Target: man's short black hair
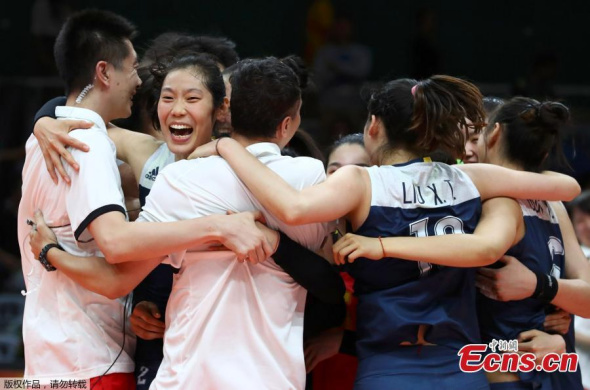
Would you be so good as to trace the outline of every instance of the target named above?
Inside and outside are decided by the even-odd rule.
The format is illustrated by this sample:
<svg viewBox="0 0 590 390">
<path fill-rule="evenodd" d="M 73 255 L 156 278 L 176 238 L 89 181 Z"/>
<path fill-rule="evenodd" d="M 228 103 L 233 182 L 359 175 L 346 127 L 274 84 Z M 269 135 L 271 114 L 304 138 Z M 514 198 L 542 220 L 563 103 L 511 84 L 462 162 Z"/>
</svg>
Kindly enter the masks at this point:
<svg viewBox="0 0 590 390">
<path fill-rule="evenodd" d="M 261 137 L 270 138 L 274 136 L 278 125 L 282 122 L 285 117 L 295 115 L 296 106 L 301 96 L 300 79 L 290 66 L 273 57 L 262 59 L 250 59 L 239 62 L 237 68 L 231 76 L 230 81 L 232 89 L 231 100 L 232 125 L 236 133 L 249 137 Z"/>
<path fill-rule="evenodd" d="M 66 85 L 66 94 L 82 89 L 93 82 L 94 67 L 98 61 L 106 61 L 117 67 L 121 66 L 122 62 L 129 54 L 129 49 L 125 42 L 134 38 L 136 34 L 135 26 L 125 18 L 112 12 L 99 10 L 84 10 L 73 15 L 64 23 L 55 41 L 54 54 L 57 68 Z"/>
</svg>

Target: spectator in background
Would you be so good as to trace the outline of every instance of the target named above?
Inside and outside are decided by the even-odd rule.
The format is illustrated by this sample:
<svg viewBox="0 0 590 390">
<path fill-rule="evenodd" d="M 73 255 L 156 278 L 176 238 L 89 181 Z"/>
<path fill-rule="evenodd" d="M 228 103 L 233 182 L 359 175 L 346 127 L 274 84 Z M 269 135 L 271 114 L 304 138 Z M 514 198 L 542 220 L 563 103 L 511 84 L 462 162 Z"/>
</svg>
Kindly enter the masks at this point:
<svg viewBox="0 0 590 390">
<path fill-rule="evenodd" d="M 304 58 L 308 64 L 312 63 L 319 48 L 325 44 L 331 26 L 332 26 L 334 19 L 334 11 L 333 6 L 330 0 L 314 0 L 308 10 L 306 22 L 306 42 Z"/>
<path fill-rule="evenodd" d="M 329 35 L 329 42 L 317 51 L 314 65 L 315 81 L 317 85 L 322 127 L 326 133 L 319 135 L 318 141 L 323 147 L 339 134 L 347 134 L 357 131 L 361 128 L 366 117 L 366 110 L 360 96 L 361 85 L 367 80 L 372 68 L 372 53 L 368 47 L 354 41 L 352 21 L 346 16 L 340 15 L 335 20 Z"/>
</svg>

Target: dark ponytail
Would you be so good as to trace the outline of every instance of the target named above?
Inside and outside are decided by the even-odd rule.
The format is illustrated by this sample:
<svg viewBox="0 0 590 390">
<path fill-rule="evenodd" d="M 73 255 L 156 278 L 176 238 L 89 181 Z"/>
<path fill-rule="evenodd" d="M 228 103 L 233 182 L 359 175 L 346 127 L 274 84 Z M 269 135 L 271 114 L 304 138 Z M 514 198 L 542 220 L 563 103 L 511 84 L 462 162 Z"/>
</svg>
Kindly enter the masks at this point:
<svg viewBox="0 0 590 390">
<path fill-rule="evenodd" d="M 428 152 L 438 148 L 451 152 L 453 156 L 462 157 L 465 149 L 465 141 L 463 133 L 457 126 L 466 126 L 465 118 L 469 119 L 478 132 L 485 123 L 485 112 L 483 106 L 483 97 L 480 91 L 474 84 L 458 78 L 442 75 L 437 75 L 417 83 L 413 93 L 414 107 L 410 130 L 416 131 L 421 134 L 417 146 Z"/>
<path fill-rule="evenodd" d="M 537 171 L 541 170 L 543 163 L 550 152 L 554 150 L 560 163 L 564 161 L 563 153 L 561 149 L 561 134 L 563 126 L 569 121 L 570 116 L 568 107 L 560 103 L 548 101 L 541 103 L 531 98 L 517 97 L 505 103 L 491 118 L 487 131 L 491 131 L 495 123 L 502 125 L 503 153 L 508 159 L 522 166 L 525 171 Z"/>
<path fill-rule="evenodd" d="M 471 83 L 454 77 L 439 75 L 419 82 L 411 79 L 402 79 L 391 81 L 373 93 L 369 101 L 368 108 L 370 115 L 374 115 L 382 121 L 385 127 L 390 147 L 395 148 L 404 147 L 422 156 L 437 149 L 443 149 L 451 153 L 455 159 L 463 156 L 465 140 L 459 125 L 466 125 L 465 119 L 468 118 L 478 130 L 484 125 L 485 117 L 482 101 L 482 96 L 478 88 Z"/>
<path fill-rule="evenodd" d="M 569 109 L 561 103 L 557 102 L 544 102 L 537 108 L 539 124 L 542 128 L 551 133 L 558 134 L 563 126 L 569 121 L 570 116 Z"/>
</svg>

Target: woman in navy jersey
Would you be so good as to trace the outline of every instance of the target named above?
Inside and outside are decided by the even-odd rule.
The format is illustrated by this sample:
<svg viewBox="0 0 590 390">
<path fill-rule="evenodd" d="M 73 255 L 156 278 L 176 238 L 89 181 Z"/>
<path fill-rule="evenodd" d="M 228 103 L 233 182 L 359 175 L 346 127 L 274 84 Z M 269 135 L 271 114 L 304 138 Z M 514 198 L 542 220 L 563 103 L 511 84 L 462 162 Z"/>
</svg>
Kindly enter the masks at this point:
<svg viewBox="0 0 590 390">
<path fill-rule="evenodd" d="M 416 389 L 487 389 L 488 384 L 484 374 L 464 374 L 459 369 L 457 350 L 464 345 L 479 341 L 479 331 L 475 315 L 475 269 L 443 267 L 432 264 L 430 260 L 454 261 L 453 233 L 473 233 L 481 213 L 486 222 L 478 230 L 487 232 L 485 245 L 480 241 L 465 252 L 464 261 L 474 265 L 490 264 L 514 244 L 518 223 L 514 216 L 518 207 L 513 200 L 495 199 L 488 201 L 482 210 L 481 200 L 503 195 L 518 197 L 562 198 L 569 199 L 579 193 L 579 185 L 571 178 L 520 173 L 494 166 L 468 166 L 454 167 L 428 161 L 428 153 L 442 147 L 460 158 L 465 143 L 457 124 L 469 119 L 476 126 L 481 126 L 485 116 L 479 91 L 473 84 L 448 76 L 435 76 L 420 82 L 406 79 L 389 82 L 373 93 L 368 105 L 369 117 L 364 129 L 365 145 L 375 166 L 370 168 L 349 166 L 339 169 L 326 182 L 302 191 L 296 191 L 258 163 L 238 143 L 224 139 L 197 149 L 194 156 L 218 154 L 225 158 L 262 204 L 284 221 L 294 224 L 331 220 L 345 215 L 356 233 L 372 237 L 396 237 L 401 241 L 394 254 L 383 260 L 356 259 L 349 271 L 355 280 L 355 292 L 359 298 L 357 321 L 359 367 L 355 389 L 386 389 L 406 387 Z M 436 248 L 413 238 L 404 240 L 403 236 L 432 237 Z"/>
<path fill-rule="evenodd" d="M 574 352 L 574 337 L 572 328 L 564 335 L 549 334 L 544 325 L 546 315 L 557 308 L 586 317 L 590 314 L 587 303 L 590 298 L 590 267 L 577 244 L 572 225 L 562 204 L 533 200 L 519 200 L 526 229 L 525 237 L 508 251 L 506 258 L 491 269 L 485 268 L 479 271 L 478 284 L 482 293 L 478 298 L 478 313 L 483 341 L 487 343 L 493 339 L 519 339 L 521 351 L 536 353 L 538 363 L 549 352 Z M 524 171 L 539 171 L 550 152 L 557 151 L 557 156 L 561 155 L 560 132 L 569 118 L 569 111 L 563 104 L 554 102 L 540 102 L 527 98 L 514 98 L 499 108 L 490 120 L 490 124 L 480 138 L 478 144 L 480 161 L 505 166 Z M 529 373 L 489 373 L 488 377 L 492 383 L 492 388 L 505 388 L 507 380 L 511 382 L 515 389 L 533 389 L 540 384 L 542 389 L 582 389 L 580 373 L 547 373 L 542 371 Z M 534 290 L 538 282 L 555 278 L 555 284 L 548 295 Z M 495 283 L 496 278 L 503 282 Z"/>
<path fill-rule="evenodd" d="M 546 315 L 555 309 L 551 302 L 567 310 L 588 315 L 587 305 L 590 269 L 576 245 L 571 224 L 561 205 L 534 200 L 520 200 L 517 215 L 525 229 L 517 235 L 516 243 L 496 267 L 506 265 L 501 269 L 480 268 L 477 283 L 484 295 L 479 295 L 478 312 L 483 342 L 487 344 L 495 340 L 520 340 L 520 352 L 531 352 L 535 354 L 539 363 L 547 353 L 573 352 L 573 334 L 571 330 L 562 336 L 547 329 Z M 540 103 L 531 99 L 515 98 L 499 109 L 492 117 L 489 126 L 479 140 L 479 158 L 486 162 L 490 162 L 522 170 L 537 171 L 550 151 L 558 145 L 560 128 L 568 117 L 568 111 L 562 104 L 550 102 Z M 556 372 L 551 374 L 542 372 L 524 373 L 507 373 L 496 372 L 487 374 L 493 389 L 581 389 L 579 372 L 567 373 Z M 341 251 L 340 256 L 355 252 L 354 256 L 362 255 L 377 259 L 389 254 L 389 241 L 384 239 L 385 245 L 382 249 L 379 243 L 358 237 L 346 239 L 363 242 L 348 243 L 342 242 L 336 244 L 335 250 Z M 551 294 L 543 293 L 543 284 L 541 291 L 535 291 L 538 282 L 549 280 L 552 276 L 558 280 L 562 274 L 571 280 L 560 280 L 561 292 L 557 288 L 556 280 Z M 455 251 L 456 258 L 445 265 L 457 265 L 461 260 L 461 252 L 468 249 L 464 246 L 458 246 Z"/>
<path fill-rule="evenodd" d="M 558 309 L 546 314 L 543 326 L 546 333 L 559 333 L 564 335 L 568 338 L 573 338 L 573 330 L 569 328 L 572 322 L 571 314 L 561 309 Z M 475 132 L 473 128 L 466 128 L 466 138 L 464 163 L 478 163 L 479 148 L 485 151 L 485 142 L 479 145 L 478 141 L 482 133 Z M 486 122 L 490 122 L 490 119 L 505 102 L 504 100 L 494 97 L 484 97 L 483 101 L 485 110 L 487 115 Z M 540 353 L 540 348 L 550 344 L 543 343 L 537 344 L 541 338 L 546 341 L 553 341 L 558 348 L 562 347 L 563 342 L 557 337 L 550 338 L 538 333 L 536 338 L 532 341 L 527 342 L 530 344 L 534 341 L 537 345 L 535 353 Z M 480 287 L 482 287 L 482 281 L 487 281 L 487 284 L 493 284 L 489 288 L 499 289 L 498 283 L 489 278 L 490 274 L 500 271 L 492 271 L 483 267 L 479 272 Z M 578 373 L 568 374 L 574 381 L 564 388 L 579 388 L 579 371 Z M 530 147 L 535 150 L 534 141 L 538 142 L 543 141 L 543 137 L 532 137 L 532 143 L 526 147 L 522 153 L 526 154 Z M 518 261 L 518 259 L 511 257 L 504 257 L 511 264 Z M 523 281 L 519 280 L 510 280 L 515 285 L 522 285 Z M 520 129 L 525 134 L 532 132 L 531 128 Z M 503 273 L 510 272 L 512 267 L 508 266 L 502 271 Z M 573 344 L 567 349 L 568 353 L 573 351 Z M 539 149 L 546 151 L 548 145 Z M 561 376 L 559 373 L 551 377 Z M 551 135 L 545 133 L 546 137 Z M 556 142 L 556 137 L 553 137 Z"/>
</svg>

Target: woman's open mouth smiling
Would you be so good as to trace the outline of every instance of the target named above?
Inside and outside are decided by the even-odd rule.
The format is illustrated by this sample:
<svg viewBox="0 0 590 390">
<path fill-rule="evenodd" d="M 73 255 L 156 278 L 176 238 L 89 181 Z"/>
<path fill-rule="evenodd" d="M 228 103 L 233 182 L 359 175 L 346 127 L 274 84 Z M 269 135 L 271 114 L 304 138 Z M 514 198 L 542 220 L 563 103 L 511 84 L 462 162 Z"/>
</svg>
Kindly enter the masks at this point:
<svg viewBox="0 0 590 390">
<path fill-rule="evenodd" d="M 176 142 L 184 142 L 188 140 L 193 133 L 193 129 L 191 126 L 184 124 L 170 124 L 169 128 L 172 140 Z"/>
</svg>

